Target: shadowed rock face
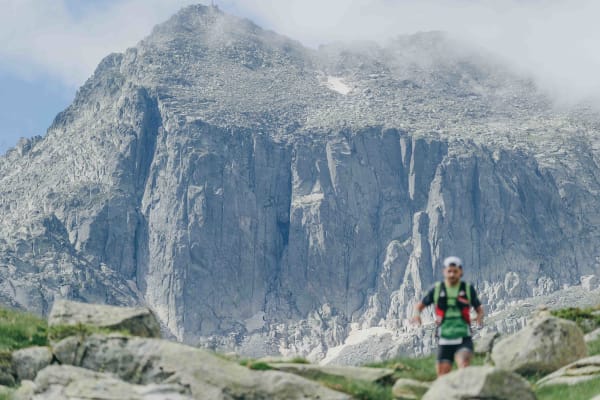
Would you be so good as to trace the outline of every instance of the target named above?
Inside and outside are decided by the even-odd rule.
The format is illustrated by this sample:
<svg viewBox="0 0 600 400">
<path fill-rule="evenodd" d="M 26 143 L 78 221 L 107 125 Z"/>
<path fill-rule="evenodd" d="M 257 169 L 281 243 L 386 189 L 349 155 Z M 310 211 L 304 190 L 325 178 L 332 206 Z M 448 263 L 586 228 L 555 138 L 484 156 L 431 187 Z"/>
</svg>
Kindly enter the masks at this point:
<svg viewBox="0 0 600 400">
<path fill-rule="evenodd" d="M 59 114 L 45 137 L 23 142 L 0 160 L 0 300 L 45 314 L 55 298 L 122 304 L 149 304 L 166 327 L 181 340 L 213 347 L 232 347 L 250 354 L 286 352 L 323 356 L 327 348 L 343 343 L 351 326 L 399 328 L 417 298 L 439 277 L 440 260 L 451 253 L 463 257 L 467 278 L 476 284 L 489 308 L 503 308 L 506 301 L 549 293 L 598 272 L 599 179 L 597 115 L 555 110 L 533 86 L 482 55 L 437 33 L 402 37 L 381 47 L 374 44 L 325 46 L 317 51 L 211 8 L 196 5 L 182 10 L 134 48 L 106 57 L 67 110 Z"/>
</svg>

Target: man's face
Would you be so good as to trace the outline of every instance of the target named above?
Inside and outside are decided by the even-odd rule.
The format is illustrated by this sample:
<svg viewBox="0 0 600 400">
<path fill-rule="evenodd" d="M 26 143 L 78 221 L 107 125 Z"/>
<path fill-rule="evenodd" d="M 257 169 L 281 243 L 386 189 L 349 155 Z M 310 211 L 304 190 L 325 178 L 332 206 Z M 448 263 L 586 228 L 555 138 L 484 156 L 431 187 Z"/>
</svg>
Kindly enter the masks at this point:
<svg viewBox="0 0 600 400">
<path fill-rule="evenodd" d="M 462 276 L 462 269 L 454 264 L 450 264 L 449 266 L 443 269 L 444 278 L 445 278 L 450 285 L 454 285 L 458 283 L 459 283 L 460 279 Z"/>
</svg>

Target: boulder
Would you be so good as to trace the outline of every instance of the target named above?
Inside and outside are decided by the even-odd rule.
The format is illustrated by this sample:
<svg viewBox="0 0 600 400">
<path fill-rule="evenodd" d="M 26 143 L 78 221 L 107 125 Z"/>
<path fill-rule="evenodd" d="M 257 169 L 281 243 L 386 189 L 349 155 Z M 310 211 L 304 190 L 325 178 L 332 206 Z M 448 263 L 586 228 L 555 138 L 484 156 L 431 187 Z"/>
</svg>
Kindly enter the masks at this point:
<svg viewBox="0 0 600 400">
<path fill-rule="evenodd" d="M 296 374 L 302 376 L 310 377 L 316 374 L 323 374 L 343 377 L 354 380 L 361 380 L 371 382 L 390 382 L 394 373 L 393 369 L 358 367 L 325 365 L 325 366 L 310 364 L 286 363 L 269 363 L 270 367 L 277 370 Z"/>
<path fill-rule="evenodd" d="M 52 362 L 53 356 L 49 347 L 31 347 L 15 351 L 12 354 L 12 367 L 19 381 L 26 380 L 33 380 L 36 376 L 38 372 L 48 366 Z"/>
<path fill-rule="evenodd" d="M 255 371 L 223 359 L 205 350 L 159 339 L 132 337 L 116 334 L 105 335 L 94 334 L 86 337 L 69 337 L 57 344 L 54 348 L 55 357 L 63 364 L 70 364 L 92 370 L 112 373 L 121 380 L 136 384 L 159 384 L 168 383 L 189 389 L 189 395 L 195 399 L 225 399 L 242 398 L 250 400 L 255 399 L 350 399 L 347 395 L 328 389 L 317 383 L 292 374 L 275 371 Z"/>
<path fill-rule="evenodd" d="M 492 359 L 495 365 L 500 368 L 521 373 L 550 373 L 576 360 L 587 356 L 587 349 L 582 331 L 574 322 L 550 316 L 546 316 L 542 318 L 536 318 L 527 326 L 520 331 L 497 342 L 492 351 Z"/>
<path fill-rule="evenodd" d="M 1 399 L 3 395 L 4 396 L 7 398 L 11 398 L 10 396 L 14 393 L 14 389 L 12 389 L 12 388 L 0 385 L 0 397 Z"/>
<path fill-rule="evenodd" d="M 28 384 L 17 390 L 14 397 L 20 400 L 78 400 L 82 399 L 111 400 L 121 399 L 128 400 L 155 400 L 159 399 L 170 400 L 193 400 L 186 388 L 179 385 L 161 384 L 138 385 L 125 382 L 107 373 L 101 373 L 71 366 L 52 365 L 40 371 L 33 384 Z"/>
<path fill-rule="evenodd" d="M 350 366 L 361 365 L 396 358 L 408 354 L 417 339 L 416 337 L 402 337 L 397 335 L 398 332 L 384 327 L 371 327 L 369 328 L 352 331 L 343 344 L 329 348 L 325 356 L 319 363 L 322 365 L 346 365 Z"/>
<path fill-rule="evenodd" d="M 560 384 L 574 385 L 588 380 L 600 378 L 600 355 L 596 355 L 578 360 L 561 368 L 539 380 L 535 385 L 539 387 Z"/>
<path fill-rule="evenodd" d="M 474 354 L 484 355 L 490 353 L 492 350 L 495 342 L 501 335 L 497 332 L 492 332 L 479 337 L 474 340 Z"/>
<path fill-rule="evenodd" d="M 15 384 L 14 371 L 12 367 L 12 361 L 11 363 L 12 357 L 10 351 L 0 351 L 0 385 L 7 386 L 14 386 Z"/>
<path fill-rule="evenodd" d="M 161 338 L 160 324 L 154 314 L 150 309 L 143 307 L 118 307 L 105 305 L 89 304 L 63 300 L 56 300 L 49 315 L 48 322 L 51 334 L 54 328 L 66 326 L 85 326 L 117 331 L 125 331 L 135 336 L 146 337 Z M 59 333 L 54 339 L 58 340 L 62 338 Z"/>
<path fill-rule="evenodd" d="M 19 387 L 12 395 L 12 397 L 8 397 L 12 400 L 29 400 L 33 399 L 34 394 L 35 390 L 35 385 L 31 380 L 22 381 Z"/>
<path fill-rule="evenodd" d="M 596 275 L 587 275 L 581 277 L 581 286 L 586 290 L 591 291 L 597 289 L 599 286 L 600 281 Z"/>
<path fill-rule="evenodd" d="M 411 379 L 398 379 L 395 383 L 392 389 L 392 394 L 395 399 L 409 400 L 416 399 L 420 399 L 423 395 L 431 386 L 431 382 L 423 382 Z"/>
<path fill-rule="evenodd" d="M 437 379 L 422 398 L 424 400 L 456 400 L 479 399 L 510 400 L 516 399 L 525 400 L 535 400 L 536 397 L 528 382 L 517 374 L 494 367 L 488 366 L 478 366 L 476 367 L 469 367 L 452 372 Z"/>
<path fill-rule="evenodd" d="M 13 375 L 12 367 L 8 367 L 0 366 L 0 385 L 5 386 L 14 386 L 16 383 L 15 379 Z"/>
<path fill-rule="evenodd" d="M 600 328 L 599 328 L 597 329 L 596 329 L 591 332 L 587 333 L 584 337 L 585 342 L 587 343 L 600 339 Z"/>
</svg>

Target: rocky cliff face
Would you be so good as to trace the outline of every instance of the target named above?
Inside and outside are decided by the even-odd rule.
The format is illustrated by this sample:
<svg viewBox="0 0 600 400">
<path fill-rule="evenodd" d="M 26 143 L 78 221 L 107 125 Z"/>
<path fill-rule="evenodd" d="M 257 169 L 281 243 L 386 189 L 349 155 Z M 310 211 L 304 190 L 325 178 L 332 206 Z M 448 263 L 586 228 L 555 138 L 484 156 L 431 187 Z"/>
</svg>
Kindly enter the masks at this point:
<svg viewBox="0 0 600 400">
<path fill-rule="evenodd" d="M 0 160 L 0 295 L 3 302 L 44 313 L 56 297 L 120 304 L 146 303 L 153 308 L 168 330 L 181 340 L 216 347 L 228 347 L 252 354 L 284 352 L 323 357 L 328 348 L 341 344 L 352 330 L 379 327 L 405 332 L 405 319 L 417 298 L 440 276 L 440 260 L 452 253 L 464 258 L 467 278 L 475 283 L 489 309 L 505 309 L 507 300 L 543 295 L 579 283 L 582 276 L 597 274 L 600 268 L 600 167 L 599 119 L 593 112 L 558 110 L 531 84 L 487 56 L 434 32 L 399 38 L 387 44 L 333 45 L 314 50 L 210 7 L 194 6 L 181 11 L 134 48 L 107 57 L 79 91 L 73 104 L 58 116 L 45 137 L 24 141 Z M 401 349 L 424 350 L 413 338 Z"/>
</svg>

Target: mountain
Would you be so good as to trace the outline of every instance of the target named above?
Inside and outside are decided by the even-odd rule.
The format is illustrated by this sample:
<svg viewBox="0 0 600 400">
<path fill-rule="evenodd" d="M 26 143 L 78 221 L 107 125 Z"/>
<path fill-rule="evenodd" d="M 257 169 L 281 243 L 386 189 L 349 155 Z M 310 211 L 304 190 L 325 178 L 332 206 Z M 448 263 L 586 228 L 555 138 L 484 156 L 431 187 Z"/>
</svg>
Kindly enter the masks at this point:
<svg viewBox="0 0 600 400">
<path fill-rule="evenodd" d="M 405 320 L 417 298 L 440 276 L 441 260 L 452 253 L 464 259 L 466 278 L 476 285 L 488 310 L 505 311 L 512 301 L 545 295 L 585 282 L 595 290 L 600 267 L 600 117 L 592 108 L 560 109 L 531 82 L 488 54 L 435 31 L 401 37 L 380 46 L 374 43 L 332 44 L 316 50 L 211 7 L 196 5 L 181 10 L 135 47 L 105 58 L 68 108 L 58 115 L 45 136 L 23 141 L 0 160 L 0 301 L 44 314 L 56 298 L 125 305 L 143 303 L 153 308 L 168 331 L 184 342 L 252 354 L 297 353 L 319 359 L 357 330 L 371 328 L 403 333 L 407 344 L 396 351 L 425 351 L 430 344 L 413 340 Z"/>
</svg>

